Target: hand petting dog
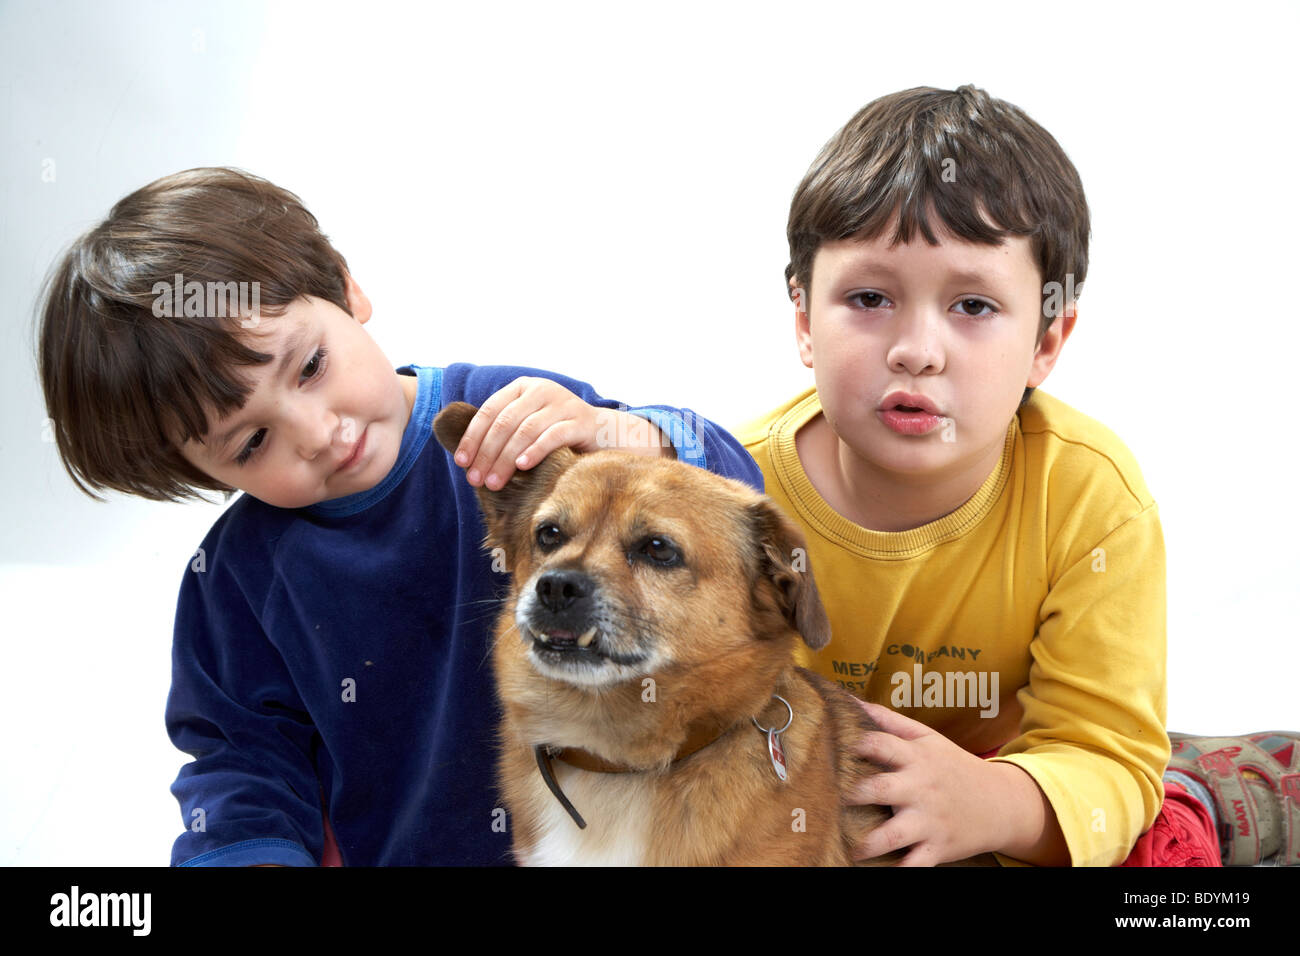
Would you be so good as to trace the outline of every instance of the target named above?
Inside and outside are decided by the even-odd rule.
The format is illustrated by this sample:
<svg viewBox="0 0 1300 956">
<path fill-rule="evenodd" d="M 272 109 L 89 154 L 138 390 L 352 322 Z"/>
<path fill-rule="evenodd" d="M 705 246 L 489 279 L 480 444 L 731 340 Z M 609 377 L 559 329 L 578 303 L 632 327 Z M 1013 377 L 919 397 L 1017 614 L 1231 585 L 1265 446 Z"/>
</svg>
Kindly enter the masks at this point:
<svg viewBox="0 0 1300 956">
<path fill-rule="evenodd" d="M 556 449 L 567 446 L 582 454 L 608 447 L 654 457 L 675 457 L 674 449 L 650 421 L 627 412 L 593 407 L 558 383 L 544 378 L 520 377 L 488 398 L 470 423 L 455 452 L 454 461 L 466 469 L 469 484 L 499 491 L 516 471 L 531 468 Z M 616 436 L 613 443 L 601 441 L 606 434 Z"/>
</svg>

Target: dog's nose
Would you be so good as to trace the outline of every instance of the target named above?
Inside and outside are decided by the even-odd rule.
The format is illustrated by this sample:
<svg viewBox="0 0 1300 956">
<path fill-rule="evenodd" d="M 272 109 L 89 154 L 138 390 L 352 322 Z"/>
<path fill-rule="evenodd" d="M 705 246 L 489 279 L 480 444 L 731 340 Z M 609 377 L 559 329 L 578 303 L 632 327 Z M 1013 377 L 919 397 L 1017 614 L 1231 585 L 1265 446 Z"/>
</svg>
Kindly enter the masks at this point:
<svg viewBox="0 0 1300 956">
<path fill-rule="evenodd" d="M 543 606 L 552 613 L 566 610 L 576 602 L 589 596 L 592 590 L 591 580 L 585 574 L 572 570 L 555 570 L 546 573 L 539 577 L 536 586 L 536 592 Z"/>
</svg>

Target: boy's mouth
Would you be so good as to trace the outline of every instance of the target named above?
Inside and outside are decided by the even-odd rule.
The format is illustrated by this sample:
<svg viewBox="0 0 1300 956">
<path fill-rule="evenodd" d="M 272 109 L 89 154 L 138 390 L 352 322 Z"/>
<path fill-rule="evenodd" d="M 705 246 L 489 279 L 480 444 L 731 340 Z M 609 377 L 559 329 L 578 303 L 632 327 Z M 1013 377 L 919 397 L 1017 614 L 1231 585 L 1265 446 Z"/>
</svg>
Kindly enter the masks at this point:
<svg viewBox="0 0 1300 956">
<path fill-rule="evenodd" d="M 900 391 L 895 391 L 886 395 L 880 406 L 880 412 L 895 411 L 914 413 L 922 412 L 937 416 L 942 416 L 942 411 L 932 402 L 924 396 L 912 394 Z"/>
<path fill-rule="evenodd" d="M 903 406 L 879 411 L 878 416 L 891 430 L 904 435 L 924 435 L 948 421 L 944 418 L 919 409 L 908 409 Z"/>
<path fill-rule="evenodd" d="M 362 434 L 355 445 L 351 454 L 337 466 L 335 473 L 342 472 L 349 468 L 357 462 L 365 448 L 366 430 L 363 430 Z"/>
<path fill-rule="evenodd" d="M 893 392 L 886 396 L 877 413 L 882 422 L 893 431 L 903 435 L 917 436 L 927 434 L 947 421 L 938 408 L 925 397 L 902 392 Z"/>
</svg>

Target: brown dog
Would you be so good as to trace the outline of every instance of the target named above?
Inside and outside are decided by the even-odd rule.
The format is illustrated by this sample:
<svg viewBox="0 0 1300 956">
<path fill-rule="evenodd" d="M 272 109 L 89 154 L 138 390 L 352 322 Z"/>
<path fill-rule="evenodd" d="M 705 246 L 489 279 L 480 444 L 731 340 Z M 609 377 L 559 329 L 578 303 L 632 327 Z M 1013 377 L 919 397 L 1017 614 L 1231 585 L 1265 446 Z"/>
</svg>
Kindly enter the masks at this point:
<svg viewBox="0 0 1300 956">
<path fill-rule="evenodd" d="M 848 693 L 791 662 L 796 639 L 818 649 L 829 641 L 829 625 L 805 559 L 801 531 L 767 498 L 743 484 L 676 461 L 605 451 L 580 456 L 565 448 L 515 476 L 498 493 L 479 488 L 489 547 L 502 548 L 514 582 L 495 631 L 494 665 L 504 712 L 499 777 L 514 829 L 514 854 L 524 864 L 793 865 L 848 864 L 864 833 L 890 816 L 884 807 L 842 805 L 846 792 L 877 769 L 850 752 L 852 741 L 874 725 Z M 440 412 L 433 426 L 441 445 L 453 452 L 477 409 L 457 402 Z"/>
</svg>

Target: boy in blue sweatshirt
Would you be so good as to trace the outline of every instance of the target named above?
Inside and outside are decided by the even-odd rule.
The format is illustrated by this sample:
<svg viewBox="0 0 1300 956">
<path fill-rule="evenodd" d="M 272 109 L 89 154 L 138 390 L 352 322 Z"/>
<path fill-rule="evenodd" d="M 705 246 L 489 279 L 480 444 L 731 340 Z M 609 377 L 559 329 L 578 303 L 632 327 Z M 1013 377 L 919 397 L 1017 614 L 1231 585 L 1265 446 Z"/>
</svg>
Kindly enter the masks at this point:
<svg viewBox="0 0 1300 956">
<path fill-rule="evenodd" d="M 588 452 L 603 446 L 677 458 L 763 488 L 759 468 L 729 433 L 687 411 L 658 406 L 630 409 L 565 376 L 519 367 L 392 365 L 363 328 L 373 309 L 298 197 L 241 171 L 211 167 L 167 176 L 120 200 L 103 223 L 78 240 L 57 267 L 45 295 L 39 340 L 41 378 L 60 456 L 73 481 L 88 494 L 107 488 L 156 500 L 203 499 L 200 491 L 244 492 L 218 519 L 187 564 L 177 605 L 167 727 L 175 746 L 192 756 L 173 785 L 185 829 L 172 848 L 173 865 L 393 865 L 509 863 L 511 837 L 492 781 L 498 711 L 488 653 L 492 623 L 508 578 L 481 545 L 484 532 L 473 486 L 500 488 L 517 468 L 530 468 L 558 446 Z M 459 399 L 481 407 L 454 460 L 432 439 L 431 422 L 441 406 Z"/>
</svg>

